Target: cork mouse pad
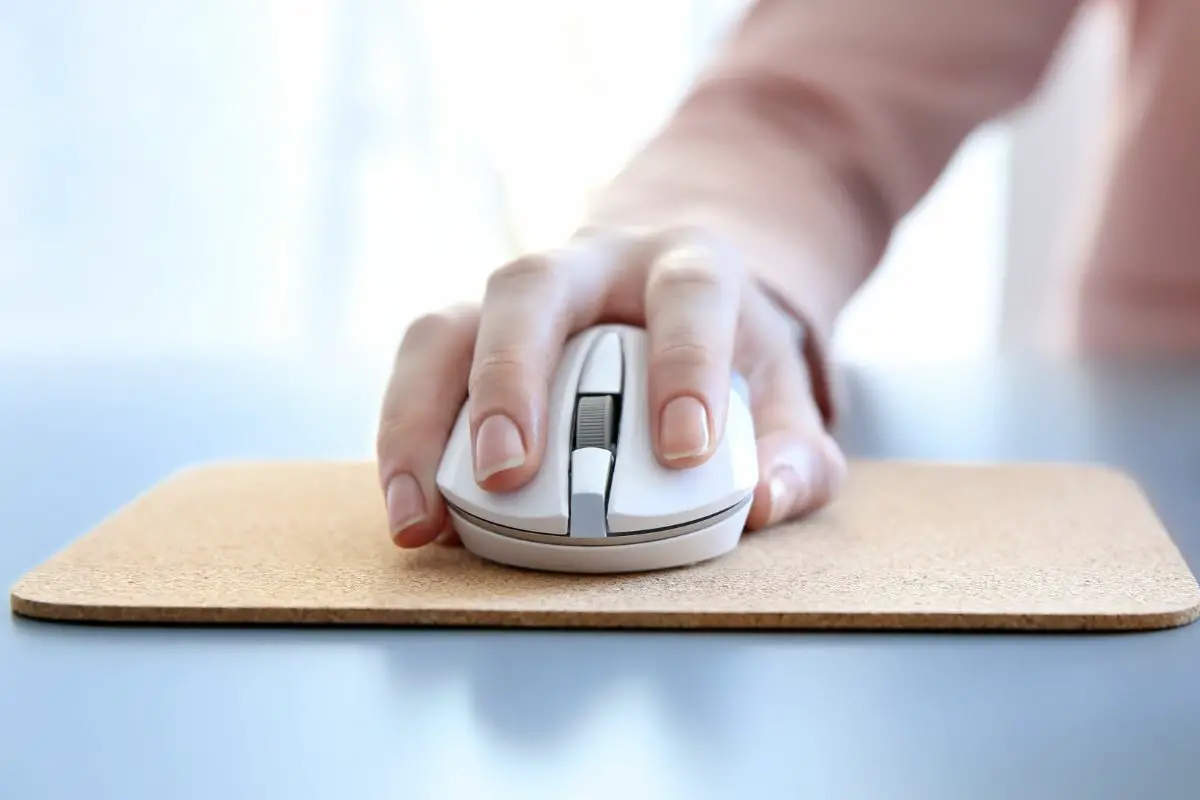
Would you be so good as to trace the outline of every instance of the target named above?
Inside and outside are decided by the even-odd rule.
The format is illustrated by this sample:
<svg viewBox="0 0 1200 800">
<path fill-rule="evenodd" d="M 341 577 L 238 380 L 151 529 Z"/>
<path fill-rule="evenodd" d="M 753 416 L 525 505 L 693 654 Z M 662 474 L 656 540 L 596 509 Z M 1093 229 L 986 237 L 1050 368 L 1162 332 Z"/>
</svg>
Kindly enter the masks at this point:
<svg viewBox="0 0 1200 800">
<path fill-rule="evenodd" d="M 415 551 L 396 550 L 389 539 L 373 463 L 282 463 L 209 465 L 181 472 L 154 487 L 20 580 L 10 596 L 15 613 L 43 619 L 159 623 L 269 623 L 546 627 L 1128 630 L 1171 627 L 1191 623 L 1200 613 L 1200 587 L 1138 486 L 1118 471 L 1082 465 L 961 465 L 858 461 L 836 502 L 805 520 L 746 535 L 735 552 L 706 564 L 646 574 L 617 576 L 553 575 L 488 564 L 459 547 L 436 545 Z"/>
</svg>

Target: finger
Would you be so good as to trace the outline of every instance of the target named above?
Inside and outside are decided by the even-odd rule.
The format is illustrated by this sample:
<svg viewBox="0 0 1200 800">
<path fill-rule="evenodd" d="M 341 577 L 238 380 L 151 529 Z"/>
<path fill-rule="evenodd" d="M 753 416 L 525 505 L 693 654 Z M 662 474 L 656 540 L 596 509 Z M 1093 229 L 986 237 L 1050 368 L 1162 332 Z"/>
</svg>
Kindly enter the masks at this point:
<svg viewBox="0 0 1200 800">
<path fill-rule="evenodd" d="M 548 387 L 567 336 L 598 318 L 615 253 L 602 241 L 581 240 L 559 251 L 522 258 L 493 273 L 487 285 L 471 369 L 469 391 L 475 479 L 484 489 L 507 492 L 524 484 L 537 472 L 545 448 L 545 422 Z"/>
<path fill-rule="evenodd" d="M 846 463 L 839 446 L 826 431 L 812 391 L 807 369 L 801 357 L 793 352 L 779 352 L 754 372 L 755 384 L 751 386 L 753 414 L 757 436 L 760 477 L 747 521 L 747 528 L 754 530 L 810 513 L 829 503 L 836 494 L 846 473 Z"/>
<path fill-rule="evenodd" d="M 650 267 L 646 285 L 646 324 L 648 340 L 648 394 L 652 435 L 657 457 L 665 466 L 688 467 L 705 462 L 723 435 L 729 395 L 731 371 L 737 329 L 741 276 L 728 255 L 708 242 L 689 237 L 667 245 Z"/>
<path fill-rule="evenodd" d="M 845 460 L 838 445 L 827 433 L 818 429 L 797 430 L 789 427 L 779 427 L 758 438 L 759 460 L 763 476 L 755 490 L 752 506 L 747 521 L 747 528 L 755 530 L 809 514 L 825 506 L 835 497 L 846 472 Z"/>
<path fill-rule="evenodd" d="M 436 485 L 436 473 L 443 450 L 467 395 L 467 384 L 478 319 L 478 309 L 462 307 L 420 318 L 409 327 L 399 348 L 384 399 L 377 439 L 377 457 L 380 482 L 384 490 L 389 526 L 393 541 L 400 547 L 418 547 L 432 542 L 447 521 L 445 507 Z"/>
</svg>

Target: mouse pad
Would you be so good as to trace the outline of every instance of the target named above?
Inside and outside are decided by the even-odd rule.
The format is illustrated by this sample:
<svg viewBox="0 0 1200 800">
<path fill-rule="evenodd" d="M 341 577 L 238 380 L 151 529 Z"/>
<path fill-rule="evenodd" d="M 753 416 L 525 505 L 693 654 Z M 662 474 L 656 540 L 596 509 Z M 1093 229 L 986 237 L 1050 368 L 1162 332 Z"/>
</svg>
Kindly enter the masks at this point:
<svg viewBox="0 0 1200 800">
<path fill-rule="evenodd" d="M 390 543 L 373 463 L 271 463 L 209 465 L 185 470 L 155 486 L 20 580 L 10 595 L 15 613 L 43 619 L 116 622 L 670 628 L 1133 630 L 1184 626 L 1200 614 L 1200 587 L 1137 484 L 1108 468 L 1068 464 L 951 465 L 930 463 L 855 461 L 838 500 L 805 520 L 746 535 L 735 552 L 705 564 L 648 574 L 609 576 L 554 575 L 485 563 L 460 547 L 441 545 L 403 552 Z"/>
</svg>

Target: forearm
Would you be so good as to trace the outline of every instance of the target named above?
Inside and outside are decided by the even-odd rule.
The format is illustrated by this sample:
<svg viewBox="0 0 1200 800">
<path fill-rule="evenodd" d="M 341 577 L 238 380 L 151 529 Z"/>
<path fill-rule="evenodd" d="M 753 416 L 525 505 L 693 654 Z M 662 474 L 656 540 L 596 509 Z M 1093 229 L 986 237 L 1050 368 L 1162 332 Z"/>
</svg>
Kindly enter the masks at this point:
<svg viewBox="0 0 1200 800">
<path fill-rule="evenodd" d="M 869 4 L 763 0 L 754 5 L 666 125 L 599 196 L 588 220 L 592 225 L 707 224 L 736 239 L 750 270 L 804 320 L 821 359 L 838 314 L 879 262 L 896 224 L 928 191 L 965 137 L 979 124 L 1018 105 L 1033 92 L 1079 0 L 882 0 Z"/>
<path fill-rule="evenodd" d="M 765 88 L 741 83 L 704 86 L 681 106 L 668 127 L 645 148 L 598 199 L 588 219 L 591 224 L 621 225 L 626 224 L 709 225 L 732 237 L 743 250 L 747 268 L 792 295 L 787 286 L 803 283 L 805 298 L 793 297 L 815 318 L 811 322 L 824 329 L 876 263 L 886 245 L 892 224 L 867 178 L 854 175 L 852 166 L 838 167 L 805 143 L 800 132 L 771 117 L 791 113 L 786 98 L 766 98 Z"/>
</svg>

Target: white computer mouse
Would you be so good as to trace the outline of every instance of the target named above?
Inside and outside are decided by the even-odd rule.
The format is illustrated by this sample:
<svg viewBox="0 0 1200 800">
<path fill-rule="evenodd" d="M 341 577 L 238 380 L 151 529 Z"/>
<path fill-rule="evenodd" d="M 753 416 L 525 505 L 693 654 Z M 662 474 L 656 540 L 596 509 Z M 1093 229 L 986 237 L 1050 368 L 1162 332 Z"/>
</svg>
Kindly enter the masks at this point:
<svg viewBox="0 0 1200 800">
<path fill-rule="evenodd" d="M 689 565 L 721 556 L 738 546 L 758 478 L 756 442 L 744 381 L 734 374 L 724 434 L 717 449 L 703 465 L 687 469 L 671 469 L 658 463 L 652 448 L 647 395 L 647 341 L 644 329 L 622 325 L 599 325 L 575 335 L 567 342 L 549 390 L 545 456 L 536 475 L 520 490 L 502 493 L 485 491 L 474 480 L 468 409 L 464 406 L 444 452 L 437 478 L 454 526 L 466 548 L 484 559 L 512 566 L 545 571 L 581 573 L 639 572 Z"/>
</svg>

